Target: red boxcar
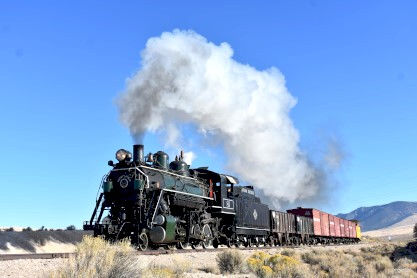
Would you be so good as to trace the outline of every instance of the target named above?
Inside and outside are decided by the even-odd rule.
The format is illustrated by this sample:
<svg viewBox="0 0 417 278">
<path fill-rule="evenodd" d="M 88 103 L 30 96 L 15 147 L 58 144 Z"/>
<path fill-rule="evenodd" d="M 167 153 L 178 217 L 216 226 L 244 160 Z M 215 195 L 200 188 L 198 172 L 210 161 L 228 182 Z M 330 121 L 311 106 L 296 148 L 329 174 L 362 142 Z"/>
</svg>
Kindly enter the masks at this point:
<svg viewBox="0 0 417 278">
<path fill-rule="evenodd" d="M 287 210 L 288 213 L 292 213 L 296 215 L 304 216 L 306 217 L 313 218 L 314 230 L 314 235 L 321 236 L 329 236 L 330 234 L 329 223 L 329 214 L 320 211 L 316 209 L 308 208 L 302 208 L 300 207 L 296 209 Z"/>
<path fill-rule="evenodd" d="M 330 236 L 334 237 L 336 236 L 335 231 L 335 219 L 336 217 L 332 215 L 329 215 L 329 224 Z"/>
<path fill-rule="evenodd" d="M 350 230 L 349 237 L 352 238 L 356 238 L 356 223 L 352 221 L 349 221 L 349 232 Z"/>
<path fill-rule="evenodd" d="M 356 238 L 356 223 L 345 219 L 339 218 L 330 214 L 311 208 L 305 208 L 297 207 L 299 208 L 287 210 L 288 213 L 291 213 L 296 215 L 308 217 L 313 219 L 314 229 L 314 235 L 319 236 L 343 237 L 352 238 Z"/>
<path fill-rule="evenodd" d="M 356 238 L 357 238 L 357 226 L 358 224 L 356 222 L 352 221 L 353 223 L 353 227 L 354 225 L 353 230 L 353 237 Z"/>
<path fill-rule="evenodd" d="M 314 236 L 315 235 L 321 235 L 321 230 L 320 211 L 314 209 L 308 208 L 302 208 L 300 207 L 296 209 L 287 210 L 288 213 L 291 213 L 296 215 L 308 217 L 313 219 Z"/>
<path fill-rule="evenodd" d="M 348 231 L 349 235 L 348 237 L 351 237 L 352 231 L 352 225 L 351 221 L 347 220 Z"/>
<path fill-rule="evenodd" d="M 339 218 L 335 216 L 334 219 L 335 235 L 337 237 L 341 237 L 340 228 L 340 218 Z"/>
<path fill-rule="evenodd" d="M 345 236 L 345 237 L 349 237 L 349 221 L 345 219 L 343 220 L 344 222 Z"/>
<path fill-rule="evenodd" d="M 345 221 L 344 219 L 340 219 L 340 225 L 341 237 L 345 237 Z"/>
<path fill-rule="evenodd" d="M 321 226 L 321 235 L 324 236 L 328 236 L 330 235 L 329 220 L 329 214 L 328 214 L 324 212 L 320 212 L 320 216 L 321 216 L 320 220 Z"/>
</svg>

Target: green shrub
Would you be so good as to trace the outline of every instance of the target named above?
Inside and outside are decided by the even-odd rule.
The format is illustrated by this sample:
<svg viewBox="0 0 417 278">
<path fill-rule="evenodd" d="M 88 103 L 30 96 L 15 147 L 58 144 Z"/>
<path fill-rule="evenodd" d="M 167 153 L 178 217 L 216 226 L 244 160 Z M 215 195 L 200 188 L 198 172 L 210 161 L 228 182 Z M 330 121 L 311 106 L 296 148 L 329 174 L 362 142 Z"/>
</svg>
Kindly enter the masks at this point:
<svg viewBox="0 0 417 278">
<path fill-rule="evenodd" d="M 66 227 L 66 230 L 76 230 L 76 227 L 73 225 L 69 225 L 71 226 Z"/>
<path fill-rule="evenodd" d="M 135 255 L 134 250 L 128 241 L 123 241 L 112 244 L 100 238 L 96 238 L 89 236 L 85 236 L 82 242 L 76 245 L 76 249 L 75 256 L 71 258 L 66 265 L 51 273 L 50 273 L 49 277 L 70 278 L 76 278 L 80 277 L 91 278 L 102 278 L 119 277 L 123 278 L 134 277 L 140 277 L 141 273 Z"/>
<path fill-rule="evenodd" d="M 227 250 L 222 252 L 217 255 L 216 260 L 219 269 L 222 274 L 229 273 L 229 274 L 234 273 L 238 273 L 242 266 L 243 262 L 243 261 L 242 257 L 238 251 L 231 251 Z"/>
<path fill-rule="evenodd" d="M 280 254 L 270 255 L 260 251 L 255 253 L 246 260 L 247 264 L 250 271 L 257 275 L 257 277 L 265 278 L 266 277 L 299 277 L 310 277 L 309 273 L 308 268 L 295 258 L 288 256 Z"/>
<path fill-rule="evenodd" d="M 378 256 L 375 261 L 375 268 L 378 273 L 388 274 L 389 273 L 393 270 L 393 265 L 389 258 L 380 256 Z"/>
</svg>

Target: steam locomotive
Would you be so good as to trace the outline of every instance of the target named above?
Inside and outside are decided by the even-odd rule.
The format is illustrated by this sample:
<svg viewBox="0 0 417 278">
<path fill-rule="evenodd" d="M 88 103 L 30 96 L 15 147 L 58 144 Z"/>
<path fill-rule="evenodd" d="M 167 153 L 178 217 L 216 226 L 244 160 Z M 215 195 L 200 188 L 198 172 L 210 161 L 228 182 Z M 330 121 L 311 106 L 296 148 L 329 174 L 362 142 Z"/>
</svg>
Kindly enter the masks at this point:
<svg viewBox="0 0 417 278">
<path fill-rule="evenodd" d="M 108 240 L 113 241 L 129 237 L 131 242 L 141 250 L 163 247 L 170 249 L 176 248 L 183 249 L 190 245 L 192 248 L 224 245 L 231 246 L 244 246 L 306 244 L 352 243 L 360 241 L 360 228 L 357 222 L 345 220 L 314 209 L 299 208 L 286 212 L 272 211 L 256 197 L 253 186 L 240 186 L 236 177 L 211 171 L 206 167 L 191 169 L 184 160 L 183 153 L 170 162 L 168 155 L 164 152 L 149 153 L 145 158 L 143 145 L 133 145 L 133 154 L 123 148 L 116 152 L 117 164 L 110 160 L 107 164 L 113 168 L 103 178 L 101 183 L 102 191 L 96 201 L 96 205 L 90 220 L 85 222 L 83 226 L 84 230 L 94 230 L 94 236 L 102 236 Z"/>
</svg>

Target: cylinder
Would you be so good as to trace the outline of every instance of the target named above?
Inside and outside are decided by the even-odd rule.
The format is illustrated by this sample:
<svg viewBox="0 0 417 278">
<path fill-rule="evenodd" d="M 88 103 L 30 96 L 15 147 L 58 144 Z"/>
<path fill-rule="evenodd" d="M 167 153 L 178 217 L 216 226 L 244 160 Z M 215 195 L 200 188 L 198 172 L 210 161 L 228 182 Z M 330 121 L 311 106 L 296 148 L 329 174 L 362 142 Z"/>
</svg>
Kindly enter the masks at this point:
<svg viewBox="0 0 417 278">
<path fill-rule="evenodd" d="M 144 163 L 144 145 L 139 144 L 135 144 L 134 146 L 133 144 L 133 160 L 134 162 L 139 164 L 140 163 Z"/>
</svg>

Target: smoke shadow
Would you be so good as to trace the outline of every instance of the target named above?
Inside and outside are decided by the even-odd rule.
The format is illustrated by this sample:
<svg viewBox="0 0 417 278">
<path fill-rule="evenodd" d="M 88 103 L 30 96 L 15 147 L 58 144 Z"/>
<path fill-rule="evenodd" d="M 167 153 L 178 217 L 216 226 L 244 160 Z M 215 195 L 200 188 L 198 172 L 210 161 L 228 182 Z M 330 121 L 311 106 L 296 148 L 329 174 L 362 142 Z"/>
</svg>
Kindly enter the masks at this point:
<svg viewBox="0 0 417 278">
<path fill-rule="evenodd" d="M 8 244 L 16 248 L 22 249 L 29 252 L 36 252 L 36 246 L 44 246 L 48 241 L 52 241 L 60 243 L 69 244 L 75 244 L 80 243 L 84 235 L 90 235 L 92 232 L 84 231 L 71 231 L 63 230 L 61 231 L 23 231 L 19 232 L 13 231 L 4 231 L 0 232 L 0 249 L 5 251 L 9 250 Z"/>
</svg>

